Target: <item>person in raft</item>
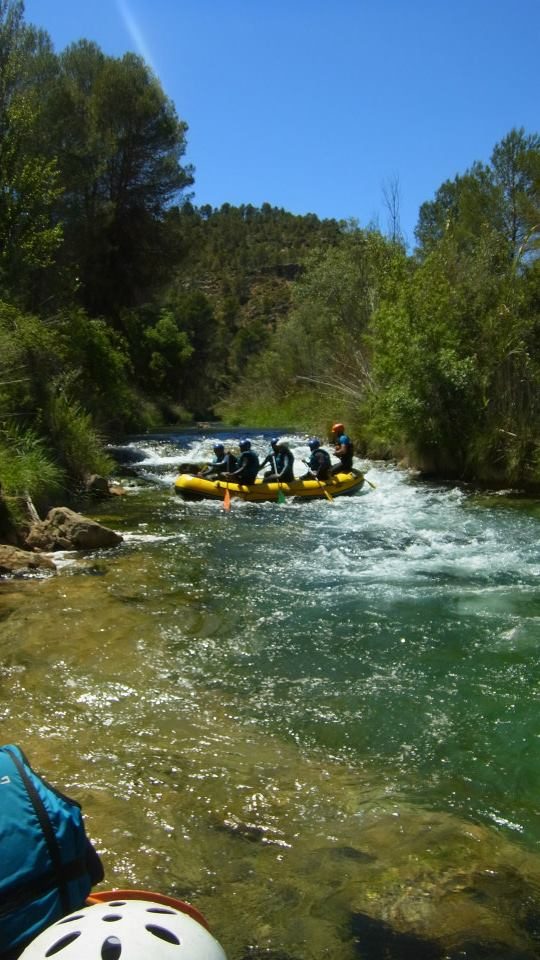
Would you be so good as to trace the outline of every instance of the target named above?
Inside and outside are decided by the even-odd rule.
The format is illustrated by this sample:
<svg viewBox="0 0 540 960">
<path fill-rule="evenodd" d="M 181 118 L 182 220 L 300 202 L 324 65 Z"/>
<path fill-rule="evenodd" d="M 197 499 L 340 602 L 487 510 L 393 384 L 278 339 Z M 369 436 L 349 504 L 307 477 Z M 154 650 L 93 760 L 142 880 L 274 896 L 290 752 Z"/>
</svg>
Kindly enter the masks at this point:
<svg viewBox="0 0 540 960">
<path fill-rule="evenodd" d="M 271 448 L 266 456 L 262 462 L 260 463 L 259 470 L 261 470 L 268 464 L 273 472 L 275 472 L 275 462 L 277 455 L 277 450 L 279 442 L 279 437 L 273 437 L 270 442 L 270 446 Z M 266 474 L 264 479 L 266 480 Z"/>
<path fill-rule="evenodd" d="M 332 427 L 333 440 L 334 444 L 334 453 L 339 462 L 332 467 L 332 474 L 352 472 L 353 467 L 353 456 L 354 450 L 352 442 L 350 438 L 345 431 L 345 427 L 343 423 L 335 423 Z"/>
<path fill-rule="evenodd" d="M 331 477 L 331 462 L 329 453 L 321 447 L 319 438 L 312 438 L 307 442 L 311 452 L 310 460 L 304 461 L 309 468 L 308 472 L 300 479 L 316 479 L 320 481 L 328 481 Z"/>
<path fill-rule="evenodd" d="M 199 472 L 198 476 L 207 479 L 217 479 L 225 474 L 234 470 L 237 465 L 236 457 L 229 451 L 225 451 L 225 446 L 221 443 L 216 443 L 213 448 L 215 456 L 213 461 L 204 469 Z"/>
<path fill-rule="evenodd" d="M 228 481 L 249 485 L 254 483 L 259 469 L 259 460 L 257 454 L 251 450 L 251 443 L 249 439 L 242 439 L 239 444 L 240 454 L 237 463 L 237 469 L 224 474 Z"/>
<path fill-rule="evenodd" d="M 287 483 L 294 480 L 294 455 L 286 443 L 273 438 L 271 442 L 275 445 L 273 454 L 268 456 L 261 466 L 268 460 L 272 463 L 274 469 L 269 472 L 265 473 L 263 478 L 264 482 L 270 482 Z"/>
</svg>

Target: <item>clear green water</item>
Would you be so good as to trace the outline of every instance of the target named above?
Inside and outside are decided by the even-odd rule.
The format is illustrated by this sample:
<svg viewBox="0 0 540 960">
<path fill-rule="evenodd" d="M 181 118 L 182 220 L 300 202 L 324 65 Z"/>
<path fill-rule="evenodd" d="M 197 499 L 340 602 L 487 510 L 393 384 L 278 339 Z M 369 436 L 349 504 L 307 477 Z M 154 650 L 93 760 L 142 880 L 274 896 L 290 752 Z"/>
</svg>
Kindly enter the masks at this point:
<svg viewBox="0 0 540 960">
<path fill-rule="evenodd" d="M 121 548 L 66 563 L 54 579 L 5 583 L 0 588 L 0 716 L 4 742 L 19 742 L 42 773 L 82 801 L 91 833 L 105 860 L 108 886 L 143 886 L 184 896 L 202 909 L 232 960 L 246 956 L 336 958 L 422 955 L 419 943 L 435 942 L 445 956 L 537 957 L 540 942 L 539 695 L 540 665 L 539 508 L 417 483 L 398 470 L 373 466 L 368 475 L 378 487 L 354 498 L 279 506 L 234 503 L 229 514 L 213 503 L 185 504 L 169 492 L 179 460 L 206 458 L 209 439 L 146 439 L 145 483 L 99 510 L 98 518 L 126 535 Z M 397 936 L 419 938 L 412 952 Z"/>
</svg>

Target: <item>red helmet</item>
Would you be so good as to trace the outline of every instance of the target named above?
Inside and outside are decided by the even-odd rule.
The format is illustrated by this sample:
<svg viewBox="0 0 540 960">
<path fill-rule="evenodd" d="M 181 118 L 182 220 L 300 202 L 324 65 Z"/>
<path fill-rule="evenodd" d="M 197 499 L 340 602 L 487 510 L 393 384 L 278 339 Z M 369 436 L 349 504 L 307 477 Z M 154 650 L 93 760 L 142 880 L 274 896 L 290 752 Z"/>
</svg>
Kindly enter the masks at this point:
<svg viewBox="0 0 540 960">
<path fill-rule="evenodd" d="M 342 433 L 345 431 L 345 427 L 343 423 L 335 423 L 332 427 L 332 432 L 334 433 L 338 433 L 336 432 Z"/>
</svg>

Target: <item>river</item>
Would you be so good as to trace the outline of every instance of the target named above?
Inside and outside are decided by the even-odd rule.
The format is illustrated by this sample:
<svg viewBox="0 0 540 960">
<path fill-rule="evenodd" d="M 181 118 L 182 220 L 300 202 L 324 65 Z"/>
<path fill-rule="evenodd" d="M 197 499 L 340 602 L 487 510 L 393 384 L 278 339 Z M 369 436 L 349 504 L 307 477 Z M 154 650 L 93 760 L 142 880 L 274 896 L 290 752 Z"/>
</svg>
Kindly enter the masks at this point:
<svg viewBox="0 0 540 960">
<path fill-rule="evenodd" d="M 540 957 L 540 728 L 538 718 L 540 670 L 539 503 L 424 483 L 405 471 L 379 463 L 361 463 L 373 485 L 353 497 L 307 503 L 247 504 L 185 503 L 170 490 L 181 460 L 208 460 L 216 433 L 141 437 L 132 443 L 145 454 L 124 496 L 94 507 L 93 515 L 125 536 L 121 547 L 79 557 L 63 556 L 57 577 L 0 584 L 0 713 L 3 741 L 21 744 L 37 769 L 84 805 L 88 830 L 106 863 L 107 886 L 147 887 L 189 899 L 202 910 L 232 960 L 251 957 L 342 960 L 405 957 Z M 288 437 L 298 458 L 307 454 L 303 437 Z M 260 454 L 268 448 L 268 435 L 253 440 Z"/>
</svg>

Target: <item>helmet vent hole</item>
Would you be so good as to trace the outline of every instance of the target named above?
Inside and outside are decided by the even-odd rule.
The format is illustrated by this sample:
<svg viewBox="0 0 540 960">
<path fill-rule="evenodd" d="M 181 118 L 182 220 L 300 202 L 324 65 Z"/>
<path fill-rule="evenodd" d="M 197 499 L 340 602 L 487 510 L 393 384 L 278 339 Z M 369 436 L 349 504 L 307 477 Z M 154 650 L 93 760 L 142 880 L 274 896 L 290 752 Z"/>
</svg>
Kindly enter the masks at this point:
<svg viewBox="0 0 540 960">
<path fill-rule="evenodd" d="M 69 923 L 82 919 L 83 915 L 81 914 L 73 914 L 58 921 L 59 925 L 61 923 Z"/>
<path fill-rule="evenodd" d="M 106 922 L 112 922 L 117 921 L 122 919 L 121 915 L 119 914 L 107 914 L 102 917 L 102 920 Z"/>
<path fill-rule="evenodd" d="M 175 915 L 175 911 L 171 909 L 164 907 L 151 907 L 146 911 L 149 913 L 164 914 L 171 915 Z"/>
<path fill-rule="evenodd" d="M 109 904 L 110 907 L 119 907 L 124 906 L 126 905 L 126 901 L 110 901 Z"/>
<path fill-rule="evenodd" d="M 101 949 L 101 960 L 117 960 L 122 952 L 122 945 L 117 937 L 108 937 L 103 942 Z"/>
<path fill-rule="evenodd" d="M 157 938 L 169 943 L 176 945 L 180 945 L 180 940 L 171 932 L 160 926 L 150 924 L 146 926 L 146 930 Z"/>
<path fill-rule="evenodd" d="M 119 960 L 122 952 L 122 946 L 120 941 L 117 937 L 111 936 L 104 941 L 101 948 L 101 960 Z"/>
<path fill-rule="evenodd" d="M 57 941 L 46 951 L 45 956 L 48 957 L 55 955 L 67 947 L 77 939 L 80 935 L 81 931 L 75 931 L 68 934 Z"/>
</svg>

